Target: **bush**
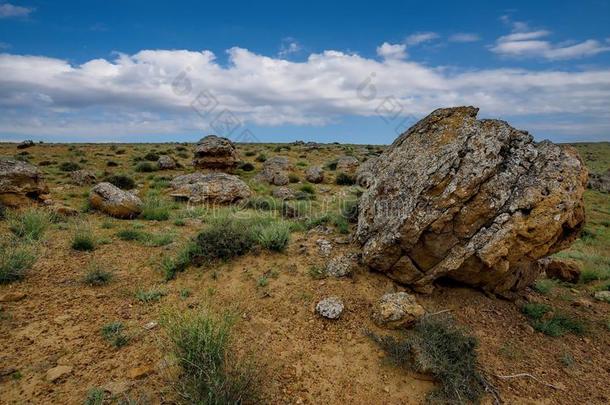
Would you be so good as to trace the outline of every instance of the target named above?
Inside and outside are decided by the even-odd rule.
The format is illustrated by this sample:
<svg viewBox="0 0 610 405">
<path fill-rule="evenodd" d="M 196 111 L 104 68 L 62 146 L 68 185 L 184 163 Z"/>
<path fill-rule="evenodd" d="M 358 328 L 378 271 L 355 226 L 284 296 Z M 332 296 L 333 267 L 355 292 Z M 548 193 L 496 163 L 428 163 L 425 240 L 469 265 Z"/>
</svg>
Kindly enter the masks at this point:
<svg viewBox="0 0 610 405">
<path fill-rule="evenodd" d="M 246 151 L 244 154 L 249 157 L 256 155 L 256 152 L 254 151 Z"/>
<path fill-rule="evenodd" d="M 290 227 L 286 224 L 281 222 L 277 222 L 266 226 L 261 226 L 255 231 L 257 243 L 264 248 L 278 252 L 284 251 L 290 241 Z"/>
<path fill-rule="evenodd" d="M 167 346 L 174 356 L 182 372 L 180 377 L 176 382 L 176 389 L 181 397 L 188 398 L 188 403 L 207 404 L 230 404 L 257 403 L 256 389 L 257 385 L 256 375 L 253 367 L 238 360 L 230 349 L 230 340 L 233 318 L 226 314 L 219 316 L 213 316 L 206 312 L 191 313 L 176 311 L 163 317 L 161 321 L 167 332 Z"/>
<path fill-rule="evenodd" d="M 327 163 L 326 167 L 328 170 L 335 171 L 337 167 L 337 161 L 332 161 L 328 163 Z"/>
<path fill-rule="evenodd" d="M 110 343 L 115 347 L 119 348 L 126 345 L 129 341 L 129 339 L 124 333 L 124 325 L 120 322 L 113 322 L 103 326 L 101 330 L 102 337 Z"/>
<path fill-rule="evenodd" d="M 96 387 L 92 388 L 87 392 L 87 396 L 84 402 L 84 405 L 102 405 L 104 402 L 105 393 L 104 389 Z"/>
<path fill-rule="evenodd" d="M 20 213 L 12 212 L 8 215 L 9 228 L 15 235 L 21 238 L 33 240 L 38 240 L 41 238 L 51 222 L 51 215 L 47 210 L 32 208 L 30 208 Z"/>
<path fill-rule="evenodd" d="M 240 169 L 247 172 L 253 171 L 255 168 L 253 164 L 248 162 L 247 162 L 240 164 L 239 169 Z"/>
<path fill-rule="evenodd" d="M 73 237 L 71 245 L 72 249 L 79 251 L 93 251 L 96 246 L 94 238 L 92 236 L 90 231 L 82 229 L 83 230 L 77 230 Z"/>
<path fill-rule="evenodd" d="M 254 159 L 258 162 L 262 162 L 261 163 L 266 161 L 267 160 L 267 156 L 266 155 L 261 153 L 262 154 L 260 154 Z"/>
<path fill-rule="evenodd" d="M 117 232 L 116 235 L 120 239 L 125 241 L 142 240 L 145 238 L 145 233 L 141 231 L 134 229 L 124 229 Z"/>
<path fill-rule="evenodd" d="M 198 247 L 196 256 L 195 257 L 198 262 L 205 261 L 207 262 L 215 260 L 226 260 L 246 254 L 253 248 L 255 240 L 252 231 L 235 220 L 225 219 L 221 219 L 216 221 L 197 235 L 196 242 Z"/>
<path fill-rule="evenodd" d="M 126 190 L 134 189 L 136 185 L 134 179 L 126 175 L 111 175 L 104 180 L 110 183 L 121 189 Z"/>
<path fill-rule="evenodd" d="M 178 253 L 175 257 L 164 257 L 161 263 L 161 269 L 164 275 L 165 281 L 173 280 L 178 272 L 182 272 L 186 269 L 197 252 L 197 245 L 193 243 L 187 243 Z"/>
<path fill-rule="evenodd" d="M 530 322 L 535 329 L 547 335 L 555 337 L 561 336 L 569 332 L 577 334 L 581 334 L 585 332 L 585 327 L 583 323 L 577 319 L 560 313 L 555 313 L 548 317 L 544 316 L 552 310 L 550 306 L 542 304 L 528 303 L 521 308 L 523 313 L 528 317 Z"/>
<path fill-rule="evenodd" d="M 146 291 L 141 289 L 136 292 L 136 297 L 140 302 L 147 303 L 155 302 L 159 301 L 162 297 L 166 295 L 167 294 L 163 291 L 155 289 L 151 289 Z"/>
<path fill-rule="evenodd" d="M 340 173 L 336 176 L 335 183 L 335 184 L 340 185 L 353 185 L 357 182 L 354 176 L 349 175 L 345 173 Z"/>
<path fill-rule="evenodd" d="M 144 157 L 145 160 L 152 162 L 157 162 L 159 158 L 159 154 L 158 154 L 154 152 L 148 152 Z"/>
<path fill-rule="evenodd" d="M 246 208 L 251 208 L 256 210 L 269 211 L 273 211 L 278 209 L 281 205 L 277 200 L 272 197 L 262 197 L 256 196 L 249 199 L 246 204 Z"/>
<path fill-rule="evenodd" d="M 157 170 L 158 170 L 157 166 L 149 162 L 139 162 L 135 167 L 134 171 L 144 173 L 153 172 Z"/>
<path fill-rule="evenodd" d="M 140 217 L 146 220 L 163 221 L 168 220 L 170 216 L 171 205 L 155 195 L 151 195 L 144 200 Z"/>
<path fill-rule="evenodd" d="M 0 284 L 6 284 L 21 279 L 25 276 L 25 272 L 35 263 L 37 257 L 34 248 L 30 245 L 5 242 L 1 242 L 0 245 Z"/>
<path fill-rule="evenodd" d="M 110 160 L 106 162 L 106 166 L 109 167 L 116 167 L 120 165 L 117 162 Z"/>
<path fill-rule="evenodd" d="M 67 172 L 71 172 L 76 171 L 81 169 L 80 165 L 74 162 L 64 162 L 60 164 L 59 169 L 62 171 Z"/>
<path fill-rule="evenodd" d="M 99 286 L 104 285 L 110 282 L 113 277 L 112 272 L 107 271 L 103 269 L 98 265 L 94 263 L 88 270 L 84 277 L 84 283 L 91 286 Z"/>
<path fill-rule="evenodd" d="M 538 292 L 542 294 L 548 294 L 555 286 L 555 282 L 554 280 L 546 279 L 540 279 L 535 282 L 533 286 L 533 289 Z"/>
<path fill-rule="evenodd" d="M 387 354 L 390 360 L 397 365 L 411 369 L 417 372 L 431 373 L 440 383 L 440 387 L 430 393 L 427 399 L 433 403 L 461 404 L 466 403 L 479 403 L 480 399 L 485 391 L 486 382 L 478 371 L 478 364 L 476 352 L 477 341 L 474 337 L 466 334 L 449 319 L 425 317 L 414 328 L 413 333 L 403 338 L 398 338 L 391 336 L 382 336 L 370 335 L 382 348 Z"/>
<path fill-rule="evenodd" d="M 290 184 L 291 183 L 298 183 L 300 180 L 299 176 L 293 173 L 290 173 L 288 176 Z"/>
<path fill-rule="evenodd" d="M 303 184 L 300 188 L 299 187 L 300 191 L 310 194 L 315 194 L 315 188 L 312 184 L 306 183 L 307 184 Z"/>
</svg>

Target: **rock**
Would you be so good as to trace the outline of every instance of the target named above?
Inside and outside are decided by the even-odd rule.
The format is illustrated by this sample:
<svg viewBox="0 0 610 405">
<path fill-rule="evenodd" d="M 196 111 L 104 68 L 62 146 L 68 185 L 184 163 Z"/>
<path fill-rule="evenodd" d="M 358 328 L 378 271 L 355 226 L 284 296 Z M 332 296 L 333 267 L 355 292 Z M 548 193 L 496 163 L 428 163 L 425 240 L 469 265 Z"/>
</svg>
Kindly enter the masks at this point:
<svg viewBox="0 0 610 405">
<path fill-rule="evenodd" d="M 161 155 L 158 160 L 157 164 L 160 170 L 171 170 L 176 169 L 177 165 L 177 164 L 176 160 L 172 157 L 168 155 Z"/>
<path fill-rule="evenodd" d="M 127 377 L 131 379 L 141 379 L 153 373 L 154 373 L 154 368 L 151 366 L 146 365 L 144 366 L 143 366 L 132 368 L 127 372 Z"/>
<path fill-rule="evenodd" d="M 131 383 L 127 381 L 113 381 L 106 384 L 102 387 L 103 390 L 109 393 L 113 396 L 117 396 L 126 393 L 131 387 Z"/>
<path fill-rule="evenodd" d="M 215 135 L 210 135 L 201 139 L 195 147 L 193 165 L 201 169 L 220 170 L 226 170 L 230 171 L 236 167 L 238 163 L 238 156 L 237 151 L 233 143 L 228 139 L 223 137 L 219 137 Z"/>
<path fill-rule="evenodd" d="M 377 158 L 370 158 L 359 166 L 356 175 L 356 184 L 363 188 L 369 188 L 373 181 L 373 169 L 377 161 Z"/>
<path fill-rule="evenodd" d="M 320 254 L 324 257 L 328 257 L 331 253 L 332 249 L 332 245 L 330 241 L 329 241 L 325 239 L 321 238 L 316 240 L 316 244 L 318 247 Z"/>
<path fill-rule="evenodd" d="M 77 170 L 70 173 L 71 183 L 80 186 L 91 184 L 95 183 L 97 179 L 94 173 L 88 170 Z"/>
<path fill-rule="evenodd" d="M 610 303 L 610 291 L 599 291 L 594 294 L 594 298 L 597 300 L 602 301 L 609 303 Z"/>
<path fill-rule="evenodd" d="M 293 190 L 288 187 L 277 187 L 279 188 L 274 189 L 272 195 L 273 193 L 273 197 L 283 200 L 291 200 L 295 199 L 295 194 Z"/>
<path fill-rule="evenodd" d="M 33 146 L 36 144 L 31 140 L 25 140 L 23 141 L 17 145 L 17 149 L 25 149 Z"/>
<path fill-rule="evenodd" d="M 289 161 L 287 157 L 275 156 L 264 162 L 262 171 L 255 177 L 259 181 L 263 181 L 276 186 L 283 186 L 289 184 L 289 178 L 286 171 L 291 169 Z"/>
<path fill-rule="evenodd" d="M 89 201 L 92 208 L 99 210 L 109 215 L 117 218 L 126 219 L 134 218 L 139 215 L 142 209 L 142 202 L 138 197 L 131 193 L 123 190 L 107 182 L 102 182 L 92 188 L 89 195 Z"/>
<path fill-rule="evenodd" d="M 606 172 L 602 173 L 591 173 L 589 179 L 587 186 L 589 188 L 597 191 L 606 193 L 610 193 L 610 168 Z"/>
<path fill-rule="evenodd" d="M 149 330 L 151 330 L 157 327 L 158 326 L 158 322 L 154 321 L 151 321 L 144 325 L 144 329 Z"/>
<path fill-rule="evenodd" d="M 318 166 L 313 166 L 311 167 L 310 167 L 306 170 L 305 177 L 308 182 L 315 183 L 322 183 L 324 180 L 324 172 L 322 168 Z"/>
<path fill-rule="evenodd" d="M 323 317 L 330 319 L 335 319 L 339 318 L 342 313 L 344 309 L 343 302 L 337 297 L 332 296 L 324 299 L 318 302 L 316 306 L 316 312 Z"/>
<path fill-rule="evenodd" d="M 577 283 L 580 277 L 581 270 L 576 263 L 563 261 L 551 258 L 542 259 L 543 266 L 545 271 L 548 278 L 555 279 L 571 283 Z"/>
<path fill-rule="evenodd" d="M 57 381 L 63 377 L 69 375 L 72 371 L 72 366 L 60 365 L 48 370 L 46 374 L 46 380 L 50 382 L 55 382 Z"/>
<path fill-rule="evenodd" d="M 536 144 L 528 133 L 514 129 L 505 122 L 496 120 L 476 120 L 478 109 L 470 106 L 436 110 L 404 133 L 381 155 L 372 169 L 373 182 L 360 199 L 357 237 L 363 248 L 363 261 L 369 266 L 403 283 L 421 287 L 440 277 L 447 277 L 497 293 L 519 290 L 532 283 L 543 268 L 537 260 L 567 247 L 577 238 L 584 223 L 583 193 L 587 178 L 587 170 L 573 147 L 555 145 L 547 141 Z"/>
<path fill-rule="evenodd" d="M 29 163 L 10 158 L 0 158 L 0 204 L 9 207 L 17 207 L 28 204 L 33 201 L 39 201 L 42 195 L 48 193 L 48 188 L 44 183 L 41 171 L 35 166 Z"/>
<path fill-rule="evenodd" d="M 424 308 L 417 302 L 414 296 L 405 292 L 400 292 L 396 293 L 388 293 L 382 296 L 376 304 L 373 310 L 372 318 L 377 325 L 395 329 L 405 327 L 411 326 L 424 316 L 426 312 Z"/>
<path fill-rule="evenodd" d="M 173 179 L 170 183 L 170 195 L 175 198 L 182 199 L 187 199 L 192 203 L 202 203 L 229 204 L 251 197 L 251 191 L 245 182 L 235 176 L 224 173 L 213 173 L 205 174 L 197 172 L 197 173 L 179 176 Z"/>
<path fill-rule="evenodd" d="M 20 301 L 27 297 L 27 294 L 19 292 L 8 292 L 0 297 L 0 302 L 15 302 Z"/>
<path fill-rule="evenodd" d="M 355 157 L 351 156 L 343 156 L 338 159 L 336 169 L 339 172 L 350 174 L 355 174 L 358 167 L 360 163 Z"/>
<path fill-rule="evenodd" d="M 329 276 L 336 277 L 343 277 L 351 275 L 355 263 L 353 255 L 343 255 L 332 258 L 328 263 L 326 267 L 326 272 Z"/>
</svg>

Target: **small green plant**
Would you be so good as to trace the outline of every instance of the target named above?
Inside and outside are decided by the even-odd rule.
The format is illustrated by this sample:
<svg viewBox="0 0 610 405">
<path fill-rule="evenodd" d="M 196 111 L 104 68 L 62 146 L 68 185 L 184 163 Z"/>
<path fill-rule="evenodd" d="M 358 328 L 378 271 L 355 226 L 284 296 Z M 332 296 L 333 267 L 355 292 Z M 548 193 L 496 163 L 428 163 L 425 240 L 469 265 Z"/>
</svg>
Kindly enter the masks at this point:
<svg viewBox="0 0 610 405">
<path fill-rule="evenodd" d="M 551 310 L 550 306 L 544 304 L 532 303 L 523 304 L 522 311 L 525 315 L 532 319 L 538 320 L 548 312 Z"/>
<path fill-rule="evenodd" d="M 257 243 L 266 249 L 278 252 L 284 251 L 290 241 L 290 229 L 288 225 L 281 222 L 273 223 L 266 226 L 262 226 L 257 229 L 256 234 Z"/>
<path fill-rule="evenodd" d="M 323 279 L 327 277 L 327 274 L 324 268 L 320 266 L 311 266 L 308 271 L 309 276 L 314 279 L 318 280 Z"/>
<path fill-rule="evenodd" d="M 262 275 L 257 281 L 257 287 L 263 288 L 261 287 L 266 287 L 269 283 L 268 277 L 264 275 Z"/>
<path fill-rule="evenodd" d="M 157 166 L 152 164 L 151 162 L 146 161 L 137 163 L 134 169 L 136 172 L 147 173 L 153 172 L 157 170 Z"/>
<path fill-rule="evenodd" d="M 197 245 L 194 243 L 186 243 L 178 252 L 175 257 L 164 257 L 161 262 L 161 270 L 166 281 L 173 280 L 178 272 L 182 272 L 186 269 L 197 253 L 198 249 Z"/>
<path fill-rule="evenodd" d="M 79 251 L 92 251 L 96 248 L 96 243 L 90 231 L 85 229 L 77 229 L 73 237 L 71 244 L 72 249 Z"/>
<path fill-rule="evenodd" d="M 8 221 L 10 230 L 17 236 L 24 239 L 37 240 L 41 239 L 44 233 L 48 228 L 51 222 L 51 216 L 49 212 L 45 210 L 36 208 L 30 208 L 20 213 L 12 212 L 8 214 Z"/>
<path fill-rule="evenodd" d="M 116 235 L 119 239 L 127 241 L 139 240 L 143 240 L 145 237 L 145 233 L 136 229 L 131 228 L 129 229 L 123 229 L 117 232 Z"/>
<path fill-rule="evenodd" d="M 95 387 L 88 390 L 87 395 L 84 402 L 84 405 L 102 405 L 104 401 L 105 395 L 105 391 L 101 388 Z"/>
<path fill-rule="evenodd" d="M 144 157 L 144 159 L 151 162 L 155 162 L 158 161 L 160 155 L 154 152 L 148 152 Z"/>
<path fill-rule="evenodd" d="M 191 292 L 190 290 L 186 288 L 182 288 L 179 292 L 179 295 L 182 300 L 186 299 L 191 296 Z"/>
<path fill-rule="evenodd" d="M 134 189 L 136 185 L 134 179 L 126 175 L 119 174 L 117 175 L 113 175 L 106 177 L 105 181 L 110 183 L 121 189 L 125 190 L 129 190 Z"/>
<path fill-rule="evenodd" d="M 522 311 L 528 318 L 533 327 L 538 331 L 550 336 L 555 337 L 561 336 L 569 332 L 576 334 L 581 334 L 585 332 L 585 325 L 579 320 L 562 313 L 554 313 L 552 308 L 548 305 L 533 303 L 523 304 Z"/>
<path fill-rule="evenodd" d="M 300 190 L 301 191 L 312 195 L 316 193 L 315 188 L 312 184 L 307 183 L 305 184 L 304 184 L 299 188 Z"/>
<path fill-rule="evenodd" d="M 266 161 L 267 160 L 267 156 L 266 155 L 261 153 L 261 154 L 258 155 L 255 160 L 258 162 L 262 162 L 261 163 Z"/>
<path fill-rule="evenodd" d="M 253 164 L 248 162 L 246 162 L 239 165 L 239 169 L 240 169 L 247 172 L 253 171 L 255 168 Z"/>
<path fill-rule="evenodd" d="M 110 282 L 113 277 L 113 273 L 109 271 L 105 270 L 98 264 L 91 264 L 84 277 L 84 283 L 91 286 L 99 286 L 104 285 Z"/>
<path fill-rule="evenodd" d="M 125 346 L 129 341 L 129 337 L 124 334 L 124 325 L 120 322 L 117 321 L 104 325 L 101 330 L 102 337 L 110 343 L 115 347 L 119 348 Z"/>
<path fill-rule="evenodd" d="M 250 251 L 253 247 L 255 242 L 254 236 L 252 231 L 235 220 L 227 219 L 221 219 L 214 222 L 207 228 L 197 235 L 196 240 L 198 247 L 195 259 L 199 262 L 209 262 L 215 260 L 226 260 L 243 255 Z"/>
<path fill-rule="evenodd" d="M 139 289 L 135 295 L 137 299 L 141 302 L 146 303 L 150 303 L 159 301 L 162 297 L 166 295 L 166 292 L 158 289 L 154 289 L 146 290 Z"/>
<path fill-rule="evenodd" d="M 23 278 L 27 270 L 35 263 L 37 256 L 34 247 L 28 244 L 14 242 L 4 242 L 0 242 L 0 284 L 6 284 Z"/>
<path fill-rule="evenodd" d="M 299 176 L 293 173 L 290 173 L 288 176 L 290 184 L 291 183 L 298 183 L 300 180 Z"/>
<path fill-rule="evenodd" d="M 80 165 L 74 162 L 64 162 L 59 165 L 59 169 L 64 172 L 71 172 L 76 171 L 81 169 Z"/>
<path fill-rule="evenodd" d="M 147 220 L 162 221 L 168 220 L 170 216 L 171 205 L 166 202 L 159 197 L 155 195 L 149 195 L 145 200 L 143 204 L 142 211 L 140 217 Z"/>
<path fill-rule="evenodd" d="M 537 280 L 533 286 L 534 290 L 542 294 L 547 294 L 555 287 L 555 283 L 553 280 L 547 279 L 539 279 L 541 280 Z"/>
</svg>

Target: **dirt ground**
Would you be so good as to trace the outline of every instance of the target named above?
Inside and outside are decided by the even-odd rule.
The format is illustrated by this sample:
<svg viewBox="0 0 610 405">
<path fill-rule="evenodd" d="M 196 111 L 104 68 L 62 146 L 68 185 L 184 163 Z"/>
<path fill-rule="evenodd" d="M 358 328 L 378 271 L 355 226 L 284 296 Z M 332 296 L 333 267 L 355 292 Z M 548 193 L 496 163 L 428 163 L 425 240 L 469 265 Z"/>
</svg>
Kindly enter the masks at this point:
<svg viewBox="0 0 610 405">
<path fill-rule="evenodd" d="M 387 278 L 360 267 L 351 278 L 317 280 L 308 273 L 313 266 L 323 266 L 328 259 L 322 256 L 315 241 L 323 237 L 333 244 L 332 257 L 342 251 L 358 249 L 331 227 L 293 233 L 289 248 L 283 253 L 256 252 L 214 267 L 190 268 L 168 283 L 158 269 L 161 258 L 173 252 L 204 226 L 200 218 L 186 219 L 186 226 L 177 226 L 171 221 L 115 220 L 91 211 L 63 225 L 56 224 L 46 232 L 37 262 L 22 281 L 0 286 L 0 310 L 0 404 L 82 404 L 92 387 L 110 387 L 116 394 L 112 403 L 129 400 L 133 403 L 170 403 L 174 400 L 162 326 L 154 325 L 169 308 L 187 311 L 208 308 L 233 311 L 239 318 L 234 331 L 234 343 L 238 352 L 256 359 L 264 402 L 276 404 L 420 404 L 436 383 L 426 376 L 409 372 L 388 363 L 382 351 L 365 334 L 367 330 L 386 334 L 369 319 L 373 304 L 383 293 L 406 290 Z M 446 310 L 479 340 L 478 354 L 481 366 L 507 404 L 606 404 L 610 402 L 610 304 L 592 300 L 592 285 L 559 285 L 546 295 L 529 289 L 515 302 L 490 297 L 481 292 L 456 285 L 440 283 L 431 295 L 417 295 L 419 302 L 430 312 Z M 188 158 L 180 158 L 184 170 L 149 173 L 132 173 L 132 157 L 151 149 L 164 150 L 175 145 L 117 145 L 127 153 L 120 154 L 104 145 L 40 145 L 27 149 L 32 163 L 48 160 L 57 162 L 87 160 L 80 165 L 103 177 L 104 171 L 134 175 L 144 194 L 156 176 L 173 176 L 191 170 L 189 160 L 192 146 L 187 147 Z M 549 337 L 533 329 L 518 307 L 524 301 L 548 303 L 587 322 L 586 334 Z M 248 150 L 289 157 L 293 163 L 323 164 L 347 151 L 343 146 L 336 145 L 306 152 L 300 147 L 278 152 L 270 145 L 240 145 L 241 156 Z M 83 205 L 88 188 L 69 185 L 68 176 L 53 165 L 43 166 L 53 199 L 78 209 Z M 159 247 L 148 247 L 136 241 L 123 241 L 116 237 L 116 231 L 127 228 L 138 222 L 146 232 L 175 234 L 174 243 Z M 86 221 L 101 242 L 93 252 L 76 252 L 70 246 L 75 221 Z M 315 303 L 331 294 L 342 298 L 346 309 L 338 321 L 325 320 L 314 314 Z M 126 324 L 130 344 L 114 349 L 99 333 L 103 325 L 117 320 Z M 114 271 L 115 278 L 106 286 L 90 287 L 82 283 L 83 272 L 92 262 Z M 335 186 L 330 178 L 325 184 L 315 186 L 319 200 L 332 195 L 346 194 L 346 187 Z M 143 303 L 136 298 L 137 290 L 159 289 L 165 295 L 157 302 Z M 47 371 L 59 365 L 71 366 L 70 373 L 52 383 L 46 377 Z M 602 199 L 600 221 L 610 221 L 610 199 L 596 194 L 587 199 Z M 0 145 L 1 156 L 13 156 L 19 152 L 14 145 Z M 373 149 L 354 147 L 351 151 L 361 158 Z M 253 154 L 243 159 L 261 168 Z M 302 177 L 306 165 L 296 165 L 295 173 Z M 0 233 L 10 233 L 5 222 L 0 223 Z M 118 162 L 118 168 L 105 166 L 108 159 Z M 536 377 L 510 377 L 524 372 Z M 254 172 L 240 174 L 249 181 Z M 263 275 L 269 281 L 264 286 L 259 281 Z M 483 402 L 493 403 L 489 395 Z"/>
</svg>

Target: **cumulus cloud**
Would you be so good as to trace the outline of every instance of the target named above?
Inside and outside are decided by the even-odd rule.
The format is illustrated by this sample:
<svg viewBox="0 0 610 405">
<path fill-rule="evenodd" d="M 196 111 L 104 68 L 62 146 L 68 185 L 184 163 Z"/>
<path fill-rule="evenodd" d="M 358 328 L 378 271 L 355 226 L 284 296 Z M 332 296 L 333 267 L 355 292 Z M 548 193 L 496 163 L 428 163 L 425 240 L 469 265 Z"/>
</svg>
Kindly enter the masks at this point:
<svg viewBox="0 0 610 405">
<path fill-rule="evenodd" d="M 449 41 L 452 42 L 465 43 L 472 42 L 476 42 L 480 40 L 481 39 L 479 35 L 474 33 L 456 33 L 449 36 Z"/>
<path fill-rule="evenodd" d="M 385 42 L 376 49 L 377 55 L 387 60 L 398 59 L 404 59 L 406 56 L 406 45 L 402 44 L 390 44 L 387 42 Z"/>
<path fill-rule="evenodd" d="M 409 35 L 405 40 L 405 43 L 410 46 L 418 45 L 423 43 L 432 41 L 437 39 L 441 36 L 434 32 L 420 32 Z"/>
<path fill-rule="evenodd" d="M 610 69 L 598 69 L 573 71 L 510 69 L 462 70 L 428 66 L 401 58 L 405 51 L 404 47 L 385 43 L 378 48 L 381 60 L 333 50 L 310 54 L 305 60 L 297 62 L 262 55 L 237 47 L 228 50 L 229 62 L 221 65 L 212 51 L 164 50 L 144 50 L 131 55 L 119 54 L 113 59 L 93 59 L 81 64 L 73 64 L 65 60 L 50 57 L 0 54 L 0 134 L 86 134 L 90 136 L 112 133 L 131 134 L 200 132 L 202 128 L 230 122 L 266 126 L 291 124 L 298 125 L 322 125 L 340 120 L 347 116 L 373 117 L 387 112 L 390 104 L 394 115 L 421 117 L 436 108 L 459 105 L 481 106 L 483 115 L 497 117 L 517 117 L 572 116 L 593 126 L 610 120 Z"/>
<path fill-rule="evenodd" d="M 521 22 L 512 22 L 512 33 L 498 38 L 495 44 L 491 49 L 494 53 L 508 57 L 534 57 L 543 58 L 549 60 L 564 60 L 588 57 L 596 55 L 600 53 L 610 51 L 610 47 L 597 40 L 589 39 L 582 42 L 576 42 L 552 43 L 545 38 L 552 34 L 546 30 L 531 30 L 528 24 Z M 509 22 L 505 18 L 504 22 Z"/>
<path fill-rule="evenodd" d="M 25 17 L 29 16 L 35 9 L 28 7 L 18 6 L 8 3 L 4 3 L 0 5 L 0 18 L 6 18 Z"/>
</svg>

